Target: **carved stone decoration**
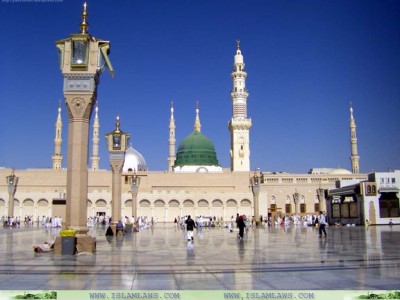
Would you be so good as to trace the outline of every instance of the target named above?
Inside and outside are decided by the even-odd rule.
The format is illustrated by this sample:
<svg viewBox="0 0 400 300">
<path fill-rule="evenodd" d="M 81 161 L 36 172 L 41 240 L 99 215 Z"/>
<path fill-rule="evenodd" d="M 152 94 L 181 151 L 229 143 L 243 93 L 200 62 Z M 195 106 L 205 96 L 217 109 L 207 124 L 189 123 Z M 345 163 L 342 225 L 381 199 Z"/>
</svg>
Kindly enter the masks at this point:
<svg viewBox="0 0 400 300">
<path fill-rule="evenodd" d="M 74 110 L 75 114 L 79 115 L 83 115 L 82 112 L 83 111 L 84 111 L 87 105 L 87 103 L 84 98 L 80 97 L 76 97 L 75 99 L 74 97 L 70 103 L 70 107 Z"/>
<path fill-rule="evenodd" d="M 118 173 L 118 174 L 122 172 L 123 165 L 123 161 L 110 161 L 111 169 L 112 167 L 113 172 Z"/>
<path fill-rule="evenodd" d="M 98 75 L 88 74 L 83 74 L 75 75 L 69 74 L 64 76 L 64 92 L 94 92 L 98 84 Z"/>
<path fill-rule="evenodd" d="M 125 156 L 123 152 L 111 152 L 110 155 L 110 159 L 111 163 L 117 163 L 121 161 L 123 162 Z"/>
<path fill-rule="evenodd" d="M 252 124 L 252 123 L 251 119 L 232 119 L 230 122 L 229 126 L 231 130 L 243 130 L 247 131 L 251 128 Z"/>
<path fill-rule="evenodd" d="M 81 95 L 77 96 L 78 95 L 67 95 L 66 98 L 66 104 L 69 117 L 69 119 L 83 119 L 87 120 L 90 119 L 91 114 L 93 110 L 95 99 L 91 94 L 89 95 L 84 95 L 86 96 Z"/>
</svg>

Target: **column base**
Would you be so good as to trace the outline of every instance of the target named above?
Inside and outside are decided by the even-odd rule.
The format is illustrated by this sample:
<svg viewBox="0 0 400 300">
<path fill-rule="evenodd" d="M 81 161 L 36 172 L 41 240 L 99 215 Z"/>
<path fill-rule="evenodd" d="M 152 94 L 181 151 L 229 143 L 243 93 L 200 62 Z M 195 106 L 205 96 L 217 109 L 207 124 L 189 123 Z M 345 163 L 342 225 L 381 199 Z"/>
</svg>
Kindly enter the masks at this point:
<svg viewBox="0 0 400 300">
<path fill-rule="evenodd" d="M 76 253 L 86 252 L 89 253 L 95 253 L 96 251 L 96 239 L 93 237 L 86 235 L 77 235 L 76 238 Z M 57 236 L 54 245 L 54 253 L 57 254 L 61 255 L 62 253 L 62 238 Z"/>
<path fill-rule="evenodd" d="M 89 230 L 90 229 L 86 226 L 68 226 L 67 229 L 71 229 L 76 230 L 76 232 L 77 236 L 82 235 L 86 236 Z"/>
</svg>

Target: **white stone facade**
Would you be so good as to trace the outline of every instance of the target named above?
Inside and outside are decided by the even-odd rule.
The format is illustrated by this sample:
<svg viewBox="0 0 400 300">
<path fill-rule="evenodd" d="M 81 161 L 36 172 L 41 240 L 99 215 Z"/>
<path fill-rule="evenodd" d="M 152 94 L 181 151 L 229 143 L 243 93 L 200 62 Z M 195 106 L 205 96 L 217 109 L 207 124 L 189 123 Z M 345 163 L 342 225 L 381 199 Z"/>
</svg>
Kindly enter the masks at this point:
<svg viewBox="0 0 400 300">
<path fill-rule="evenodd" d="M 400 170 L 396 170 L 392 172 L 379 172 L 370 174 L 369 180 L 362 185 L 363 191 L 364 212 L 365 218 L 369 220 L 372 224 L 383 225 L 388 225 L 391 220 L 395 224 L 400 224 L 399 204 L 400 194 Z"/>
</svg>

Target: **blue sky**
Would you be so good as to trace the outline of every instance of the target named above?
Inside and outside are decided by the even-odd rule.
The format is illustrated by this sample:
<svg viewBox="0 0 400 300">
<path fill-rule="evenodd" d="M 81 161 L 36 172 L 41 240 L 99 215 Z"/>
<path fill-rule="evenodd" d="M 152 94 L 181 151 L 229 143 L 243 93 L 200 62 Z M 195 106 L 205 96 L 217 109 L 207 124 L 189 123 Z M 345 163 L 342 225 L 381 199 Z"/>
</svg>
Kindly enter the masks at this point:
<svg viewBox="0 0 400 300">
<path fill-rule="evenodd" d="M 229 168 L 230 135 L 227 126 L 232 113 L 230 93 L 232 86 L 231 74 L 236 46 L 236 39 L 240 39 L 247 70 L 248 114 L 253 123 L 250 134 L 252 169 L 301 173 L 317 167 L 340 167 L 350 169 L 349 102 L 353 103 L 356 121 L 361 172 L 400 169 L 400 1 L 349 1 L 216 0 L 88 0 L 89 32 L 94 36 L 111 42 L 110 58 L 115 70 L 115 78 L 103 72 L 98 89 L 98 98 L 101 136 L 100 167 L 110 169 L 104 134 L 114 130 L 115 115 L 120 114 L 122 130 L 131 133 L 133 146 L 145 156 L 150 170 L 167 170 L 169 112 L 171 99 L 175 104 L 175 111 L 177 143 L 193 131 L 196 100 L 199 100 L 202 133 L 214 142 L 220 164 Z M 51 167 L 58 103 L 62 98 L 62 76 L 58 66 L 55 42 L 79 31 L 83 1 L 72 0 L 41 2 L 25 0 L 19 2 L 3 0 L 0 4 L 0 19 L 2 42 L 0 49 L 0 166 L 18 169 Z M 63 100 L 63 167 L 66 167 L 67 117 Z"/>
</svg>

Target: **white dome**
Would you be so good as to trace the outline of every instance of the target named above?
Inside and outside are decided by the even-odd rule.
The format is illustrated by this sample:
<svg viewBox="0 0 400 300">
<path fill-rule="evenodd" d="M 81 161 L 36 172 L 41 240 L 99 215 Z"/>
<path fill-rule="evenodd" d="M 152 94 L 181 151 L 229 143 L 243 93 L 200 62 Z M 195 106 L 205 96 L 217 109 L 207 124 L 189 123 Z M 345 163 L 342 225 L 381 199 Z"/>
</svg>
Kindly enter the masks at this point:
<svg viewBox="0 0 400 300">
<path fill-rule="evenodd" d="M 349 170 L 338 168 L 333 170 L 328 174 L 337 175 L 343 175 L 352 174 Z"/>
<path fill-rule="evenodd" d="M 123 168 L 123 172 L 132 172 L 143 171 L 147 171 L 147 165 L 145 160 L 143 156 L 136 150 L 131 146 L 126 150 L 125 154 L 125 158 Z"/>
</svg>

